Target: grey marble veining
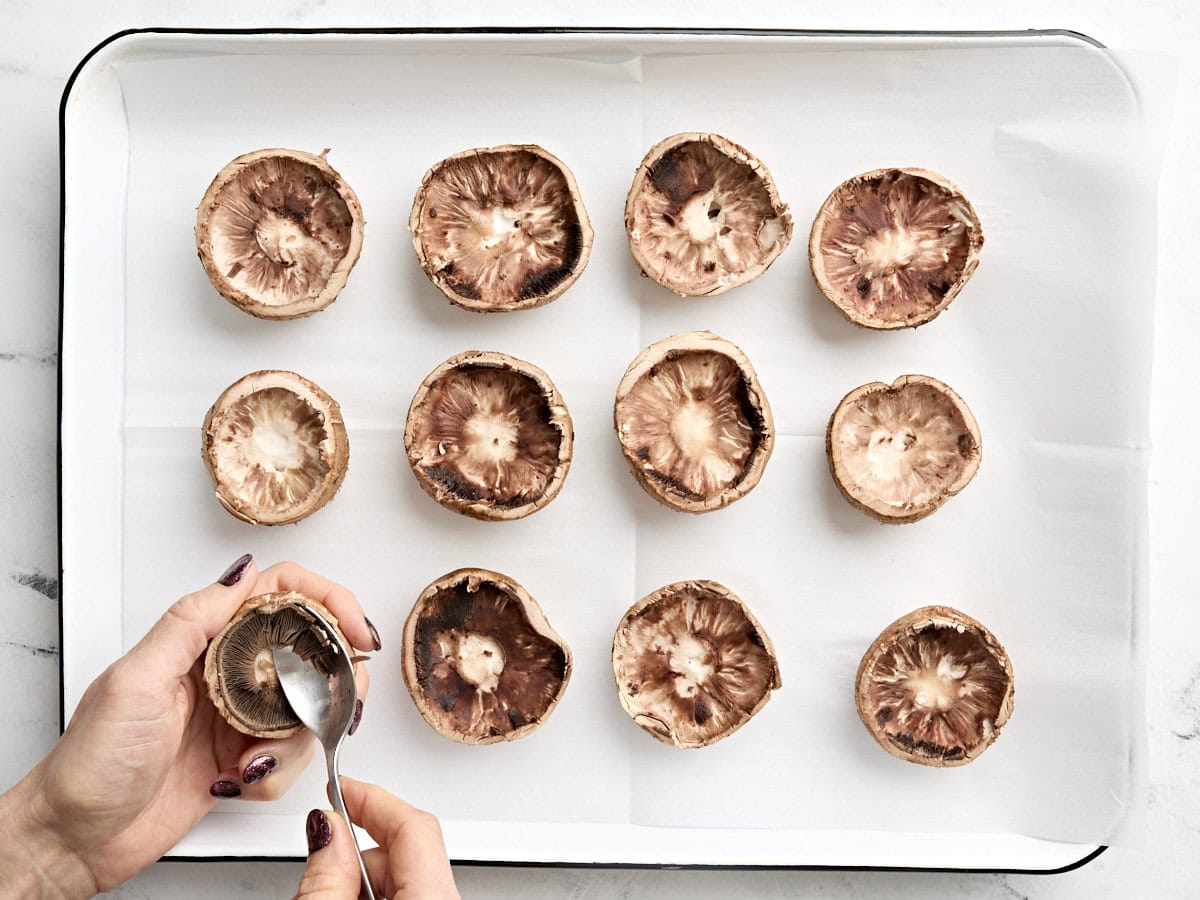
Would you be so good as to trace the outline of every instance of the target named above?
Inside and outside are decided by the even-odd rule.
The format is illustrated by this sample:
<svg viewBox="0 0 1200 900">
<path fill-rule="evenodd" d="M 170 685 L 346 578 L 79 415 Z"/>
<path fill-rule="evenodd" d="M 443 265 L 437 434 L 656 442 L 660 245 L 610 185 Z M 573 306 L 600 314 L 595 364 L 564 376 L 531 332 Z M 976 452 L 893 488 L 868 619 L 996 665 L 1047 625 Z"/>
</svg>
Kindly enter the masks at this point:
<svg viewBox="0 0 1200 900">
<path fill-rule="evenodd" d="M 1193 458 L 1200 441 L 1195 385 L 1200 383 L 1200 308 L 1194 283 L 1194 198 L 1200 195 L 1200 60 L 1193 52 L 1200 38 L 1200 8 L 1186 0 L 1150 0 L 1141 4 L 997 2 L 982 10 L 906 1 L 884 12 L 823 0 L 783 15 L 776 4 L 665 2 L 647 11 L 630 1 L 589 8 L 575 21 L 591 24 L 673 24 L 867 28 L 906 27 L 943 29 L 1061 27 L 1084 31 L 1112 45 L 1177 54 L 1180 84 L 1160 195 L 1160 262 L 1152 429 L 1155 449 L 1150 477 L 1152 622 L 1146 703 L 1150 778 L 1142 847 L 1116 847 L 1076 873 L 1056 877 L 857 873 L 546 870 L 463 867 L 456 872 L 464 896 L 559 897 L 939 897 L 1192 897 L 1200 880 L 1200 643 L 1200 570 L 1196 567 L 1192 517 L 1200 499 Z M 184 3 L 117 0 L 109 4 L 0 0 L 0 272 L 4 273 L 0 321 L 0 461 L 0 684 L 0 716 L 8 739 L 0 760 L 0 789 L 18 779 L 51 745 L 58 732 L 58 611 L 55 454 L 58 202 L 57 110 L 64 81 L 81 57 L 102 38 L 124 28 L 142 25 L 311 26 L 438 24 L 569 24 L 570 11 L 518 0 L 499 7 L 481 2 L 441 8 L 415 3 L 264 2 L 251 7 L 229 0 L 191 7 Z M 166 863 L 155 866 L 112 894 L 123 898 L 254 897 L 291 896 L 300 873 L 298 864 Z M 154 560 L 144 560 L 146 578 L 155 578 Z"/>
</svg>

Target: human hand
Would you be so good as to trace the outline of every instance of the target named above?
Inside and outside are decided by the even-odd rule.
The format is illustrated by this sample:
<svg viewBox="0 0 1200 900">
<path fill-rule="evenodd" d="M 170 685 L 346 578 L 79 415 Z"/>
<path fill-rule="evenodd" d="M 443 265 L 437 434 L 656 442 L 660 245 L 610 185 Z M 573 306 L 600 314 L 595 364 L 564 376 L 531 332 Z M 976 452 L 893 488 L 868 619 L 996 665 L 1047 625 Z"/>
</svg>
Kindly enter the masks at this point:
<svg viewBox="0 0 1200 900">
<path fill-rule="evenodd" d="M 459 898 L 437 818 L 398 799 L 379 786 L 344 777 L 341 781 L 345 805 L 352 821 L 365 829 L 380 846 L 364 852 L 364 861 L 376 896 L 383 898 L 421 898 L 431 900 L 449 900 Z M 333 811 L 312 810 L 307 821 L 307 834 L 310 854 L 295 900 L 341 900 L 359 897 L 361 876 L 348 826 L 344 819 Z"/>
<path fill-rule="evenodd" d="M 203 674 L 205 647 L 250 596 L 281 590 L 297 590 L 329 607 L 350 643 L 361 650 L 379 650 L 377 635 L 350 591 L 293 563 L 279 563 L 259 573 L 250 555 L 240 558 L 217 582 L 176 602 L 137 645 L 90 684 L 62 737 L 48 756 L 0 801 L 0 849 L 0 883 L 12 874 L 12 854 L 26 859 L 24 877 L 35 896 L 89 896 L 118 884 L 160 858 L 212 808 L 218 796 L 263 800 L 276 799 L 292 785 L 311 757 L 314 742 L 307 729 L 285 740 L 261 740 L 242 735 L 226 723 L 209 700 Z M 356 670 L 360 702 L 368 684 L 362 665 Z"/>
</svg>

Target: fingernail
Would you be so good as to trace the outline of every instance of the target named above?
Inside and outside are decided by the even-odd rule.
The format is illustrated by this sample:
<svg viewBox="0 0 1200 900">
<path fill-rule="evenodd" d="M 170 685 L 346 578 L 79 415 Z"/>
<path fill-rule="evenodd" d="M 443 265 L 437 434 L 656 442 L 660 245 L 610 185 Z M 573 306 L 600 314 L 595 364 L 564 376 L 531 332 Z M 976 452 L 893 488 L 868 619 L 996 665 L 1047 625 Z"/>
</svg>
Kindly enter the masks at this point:
<svg viewBox="0 0 1200 900">
<path fill-rule="evenodd" d="M 261 755 L 252 759 L 244 769 L 242 779 L 245 784 L 249 785 L 260 781 L 277 767 L 278 762 L 275 757 L 268 755 Z"/>
<path fill-rule="evenodd" d="M 378 631 L 371 621 L 364 614 L 364 620 L 367 626 L 376 651 L 381 650 L 382 646 L 380 636 Z"/>
<path fill-rule="evenodd" d="M 359 727 L 361 720 L 363 708 L 362 700 L 356 699 L 355 704 L 355 709 L 351 724 L 350 725 L 348 731 L 348 735 L 353 735 Z"/>
<path fill-rule="evenodd" d="M 241 578 L 253 559 L 252 554 L 247 553 L 236 560 L 222 575 L 218 580 L 219 584 L 228 587 L 235 585 Z"/>
<path fill-rule="evenodd" d="M 240 796 L 242 790 L 234 782 L 227 780 L 223 780 L 213 783 L 210 787 L 210 794 L 215 797 L 224 798 L 234 798 Z"/>
<path fill-rule="evenodd" d="M 326 847 L 330 843 L 332 836 L 331 826 L 329 820 L 323 811 L 314 808 L 308 815 L 306 825 L 307 842 L 310 854 Z"/>
</svg>

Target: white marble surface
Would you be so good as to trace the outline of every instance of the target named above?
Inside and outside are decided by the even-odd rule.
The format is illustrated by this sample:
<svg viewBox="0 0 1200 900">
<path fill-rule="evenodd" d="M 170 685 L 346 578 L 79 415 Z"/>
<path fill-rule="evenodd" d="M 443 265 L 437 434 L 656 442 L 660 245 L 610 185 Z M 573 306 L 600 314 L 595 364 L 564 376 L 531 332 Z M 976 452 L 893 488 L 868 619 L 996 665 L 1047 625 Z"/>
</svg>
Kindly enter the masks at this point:
<svg viewBox="0 0 1200 900">
<path fill-rule="evenodd" d="M 112 32 L 135 26 L 319 26 L 552 24 L 965 29 L 1059 27 L 1085 32 L 1114 47 L 1158 50 L 1178 57 L 1179 84 L 1160 196 L 1160 246 L 1153 423 L 1155 451 L 1150 480 L 1152 620 L 1147 694 L 1150 784 L 1143 847 L 1116 847 L 1077 872 L 1053 877 L 858 873 L 539 870 L 465 866 L 456 873 L 464 896 L 559 897 L 788 897 L 792 896 L 1191 897 L 1200 889 L 1200 593 L 1189 514 L 1200 502 L 1191 459 L 1200 437 L 1194 386 L 1200 382 L 1200 302 L 1193 282 L 1195 200 L 1200 189 L 1200 56 L 1200 7 L 1189 0 L 1126 2 L 992 2 L 984 12 L 966 4 L 899 2 L 878 8 L 820 0 L 780 13 L 781 3 L 685 2 L 580 4 L 578 10 L 517 0 L 441 6 L 402 2 L 325 3 L 321 0 L 255 3 L 215 0 L 202 4 L 116 0 L 101 4 L 72 4 L 58 0 L 0 0 L 0 267 L 6 285 L 0 299 L 0 393 L 4 415 L 0 435 L 0 679 L 0 717 L 8 737 L 0 757 L 0 790 L 19 778 L 51 745 L 58 731 L 58 685 L 55 476 L 58 199 L 57 110 L 65 80 L 84 53 Z M 165 898 L 290 896 L 300 873 L 298 864 L 158 864 L 113 893 L 115 897 Z M 150 578 L 155 560 L 143 561 Z"/>
</svg>

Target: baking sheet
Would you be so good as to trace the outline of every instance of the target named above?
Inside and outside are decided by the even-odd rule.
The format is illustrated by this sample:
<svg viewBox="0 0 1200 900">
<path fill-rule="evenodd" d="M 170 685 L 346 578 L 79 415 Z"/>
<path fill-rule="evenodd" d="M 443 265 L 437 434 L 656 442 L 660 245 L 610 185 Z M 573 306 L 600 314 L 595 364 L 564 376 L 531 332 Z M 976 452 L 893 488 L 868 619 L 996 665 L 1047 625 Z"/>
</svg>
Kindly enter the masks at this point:
<svg viewBox="0 0 1200 900">
<path fill-rule="evenodd" d="M 382 783 L 446 819 L 448 834 L 472 834 L 454 856 L 484 859 L 501 823 L 575 823 L 596 828 L 743 829 L 1015 834 L 1087 844 L 1112 842 L 1137 794 L 1140 730 L 1138 630 L 1154 258 L 1155 161 L 1127 75 L 1098 49 L 1065 41 L 641 38 L 504 40 L 462 38 L 296 44 L 268 40 L 129 55 L 113 64 L 127 129 L 122 217 L 121 394 L 90 399 L 119 409 L 120 495 L 121 645 L 131 645 L 171 599 L 247 549 L 263 561 L 292 557 L 353 587 L 384 636 L 361 729 L 342 755 L 345 772 Z M 419 270 L 404 228 L 413 192 L 429 164 L 467 146 L 538 141 L 573 169 L 597 233 L 589 270 L 560 300 L 540 310 L 482 318 L 448 306 Z M 574 650 L 577 668 L 563 702 L 542 730 L 514 745 L 467 748 L 435 736 L 412 707 L 400 678 L 398 637 L 413 598 L 433 578 L 464 564 L 497 568 L 524 583 Z M 194 204 L 215 172 L 237 153 L 267 145 L 322 149 L 359 194 L 368 220 L 363 254 L 341 298 L 321 315 L 288 324 L 255 321 L 218 297 L 194 259 Z M 560 497 L 528 520 L 476 523 L 439 508 L 417 488 L 404 459 L 401 433 L 408 402 L 420 379 L 447 356 L 468 348 L 503 350 L 538 364 L 558 383 L 576 422 L 575 460 Z M 634 484 L 611 431 L 611 393 L 629 361 L 650 341 L 702 327 L 742 345 L 759 371 L 780 431 L 775 453 L 757 490 L 726 510 L 695 518 L 660 508 Z M 940 319 L 911 333 L 879 334 L 855 330 L 815 291 L 804 255 L 809 222 L 830 188 L 855 172 L 888 164 L 932 167 L 963 186 L 980 214 L 987 241 L 974 279 Z M 785 687 L 743 730 L 705 751 L 679 752 L 653 741 L 630 722 L 615 700 L 608 654 L 613 626 L 631 602 L 670 580 L 720 579 L 755 609 L 778 649 Z M 636 275 L 620 224 L 626 189 L 646 147 L 679 130 L 716 130 L 747 146 L 769 166 L 798 224 L 792 245 L 761 280 L 713 300 L 682 301 Z M 986 623 L 1010 650 L 1016 675 L 1016 710 L 1000 741 L 970 767 L 945 772 L 901 764 L 877 748 L 856 719 L 851 688 L 858 657 L 883 626 L 910 609 L 933 602 L 953 604 Z M 266 530 L 232 520 L 214 500 L 197 451 L 203 411 L 230 381 L 261 367 L 295 368 L 341 402 L 351 441 L 350 474 L 334 503 L 298 526 Z M 958 389 L 980 420 L 985 458 L 975 482 L 931 519 L 899 529 L 880 526 L 845 505 L 827 475 L 822 438 L 829 411 L 850 387 L 908 372 L 931 374 Z M 216 818 L 296 822 L 322 790 L 315 766 L 291 795 L 270 806 L 224 803 Z M 555 859 L 553 829 L 544 830 L 520 859 Z"/>
</svg>

